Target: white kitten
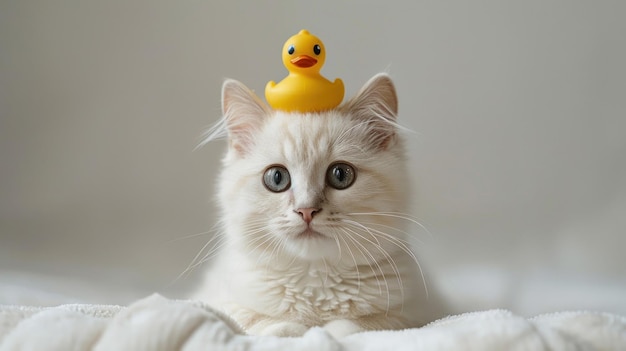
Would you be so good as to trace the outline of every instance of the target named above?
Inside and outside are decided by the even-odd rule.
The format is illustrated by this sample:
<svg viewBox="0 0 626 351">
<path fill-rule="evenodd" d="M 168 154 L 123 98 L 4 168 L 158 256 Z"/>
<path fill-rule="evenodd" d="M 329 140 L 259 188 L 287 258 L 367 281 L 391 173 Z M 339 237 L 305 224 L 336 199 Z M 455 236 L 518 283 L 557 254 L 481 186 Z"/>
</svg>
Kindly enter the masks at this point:
<svg viewBox="0 0 626 351">
<path fill-rule="evenodd" d="M 250 334 L 289 336 L 301 335 L 311 326 L 324 326 L 332 335 L 341 336 L 364 330 L 405 328 L 419 326 L 439 316 L 434 301 L 427 300 L 425 287 L 417 261 L 408 246 L 406 228 L 411 219 L 402 213 L 407 211 L 408 182 L 404 147 L 396 125 L 397 99 L 393 84 L 388 76 L 381 74 L 371 79 L 355 97 L 335 110 L 321 113 L 286 113 L 272 110 L 241 83 L 228 79 L 223 86 L 223 119 L 213 131 L 208 140 L 227 134 L 229 143 L 218 187 L 223 220 L 223 248 L 196 297 L 222 309 L 231 316 Z"/>
</svg>

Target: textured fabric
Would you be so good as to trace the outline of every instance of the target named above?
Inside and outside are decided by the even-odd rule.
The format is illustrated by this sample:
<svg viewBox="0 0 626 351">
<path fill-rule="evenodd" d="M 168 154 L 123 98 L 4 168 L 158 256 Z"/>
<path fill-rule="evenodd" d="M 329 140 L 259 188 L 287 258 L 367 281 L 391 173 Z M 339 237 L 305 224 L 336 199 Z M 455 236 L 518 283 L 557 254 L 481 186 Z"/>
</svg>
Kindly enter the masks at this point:
<svg viewBox="0 0 626 351">
<path fill-rule="evenodd" d="M 355 334 L 336 340 L 320 328 L 312 328 L 304 336 L 296 338 L 261 337 L 245 335 L 229 318 L 198 302 L 171 300 L 155 294 L 125 307 L 109 305 L 66 305 L 44 308 L 17 306 L 4 306 L 0 308 L 0 351 L 11 350 L 278 350 L 515 350 L 626 350 L 626 318 L 609 314 L 586 312 L 565 312 L 543 315 L 529 319 L 518 316 L 504 310 L 491 310 L 447 317 L 422 328 L 397 331 L 374 331 Z"/>
</svg>

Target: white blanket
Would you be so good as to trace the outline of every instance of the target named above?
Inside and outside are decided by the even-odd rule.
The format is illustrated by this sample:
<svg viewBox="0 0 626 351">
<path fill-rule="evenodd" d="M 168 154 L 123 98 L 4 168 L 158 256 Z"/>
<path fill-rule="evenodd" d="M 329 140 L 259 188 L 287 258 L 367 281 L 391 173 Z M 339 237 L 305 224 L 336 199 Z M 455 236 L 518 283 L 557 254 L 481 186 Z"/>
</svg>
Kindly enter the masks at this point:
<svg viewBox="0 0 626 351">
<path fill-rule="evenodd" d="M 585 312 L 563 312 L 526 319 L 503 310 L 493 310 L 463 314 L 442 319 L 422 328 L 397 331 L 380 331 L 359 333 L 335 340 L 321 328 L 312 328 L 303 337 L 291 338 L 246 336 L 229 318 L 198 302 L 171 300 L 155 294 L 125 307 L 106 305 L 65 305 L 49 307 L 0 306 L 0 351 L 29 350 L 344 350 L 585 350 L 626 350 L 626 318 L 610 314 Z"/>
</svg>

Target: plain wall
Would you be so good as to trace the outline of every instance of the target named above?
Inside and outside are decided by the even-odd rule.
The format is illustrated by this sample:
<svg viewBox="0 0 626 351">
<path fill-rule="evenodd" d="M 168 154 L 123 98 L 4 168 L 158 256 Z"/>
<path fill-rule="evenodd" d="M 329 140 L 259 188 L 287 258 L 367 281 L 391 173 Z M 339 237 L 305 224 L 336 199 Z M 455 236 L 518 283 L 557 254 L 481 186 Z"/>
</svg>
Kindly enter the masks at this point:
<svg viewBox="0 0 626 351">
<path fill-rule="evenodd" d="M 452 289 L 460 285 L 474 286 L 472 292 L 488 296 L 493 289 L 519 289 L 514 282 L 537 277 L 555 291 L 557 295 L 566 290 L 565 281 L 593 285 L 599 280 L 623 288 L 626 284 L 626 76 L 626 1 L 365 1 L 270 2 L 218 1 L 58 1 L 1 1 L 0 6 L 0 265 L 4 270 L 29 271 L 139 287 L 147 291 L 181 288 L 192 284 L 197 274 L 175 281 L 208 239 L 217 214 L 211 197 L 225 144 L 218 141 L 194 152 L 203 131 L 220 117 L 220 84 L 225 77 L 236 78 L 263 95 L 265 83 L 287 75 L 279 56 L 284 41 L 303 27 L 322 38 L 329 54 L 322 72 L 328 78 L 342 77 L 349 97 L 375 73 L 387 70 L 395 81 L 400 101 L 400 122 L 416 133 L 408 133 L 415 208 L 406 210 L 418 217 L 433 235 L 415 227 L 419 252 L 432 280 Z M 560 308 L 593 307 L 626 311 L 626 306 L 605 306 L 591 293 L 578 296 Z M 475 307 L 518 307 L 528 314 L 552 309 L 554 305 L 507 301 L 508 306 L 481 305 Z M 510 288 L 488 283 L 495 276 L 511 283 Z"/>
</svg>

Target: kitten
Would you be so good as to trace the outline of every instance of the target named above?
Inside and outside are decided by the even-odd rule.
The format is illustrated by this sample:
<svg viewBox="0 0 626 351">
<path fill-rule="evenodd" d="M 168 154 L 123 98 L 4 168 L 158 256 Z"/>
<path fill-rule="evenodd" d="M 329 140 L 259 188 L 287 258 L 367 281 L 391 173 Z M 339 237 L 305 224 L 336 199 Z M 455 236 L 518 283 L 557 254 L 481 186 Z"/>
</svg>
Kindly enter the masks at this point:
<svg viewBox="0 0 626 351">
<path fill-rule="evenodd" d="M 408 180 L 404 145 L 396 125 L 397 100 L 393 83 L 387 75 L 379 74 L 371 79 L 355 97 L 336 109 L 321 113 L 286 113 L 272 110 L 244 85 L 229 79 L 223 85 L 222 100 L 224 117 L 208 136 L 207 141 L 228 135 L 228 150 L 224 160 L 218 188 L 222 213 L 223 245 L 222 250 L 196 297 L 224 310 L 251 335 L 302 336 L 311 326 L 322 326 L 331 334 L 337 337 L 364 330 L 418 327 L 436 318 L 437 306 L 428 296 L 417 260 L 409 248 L 406 227 L 412 220 L 407 216 Z"/>
</svg>

